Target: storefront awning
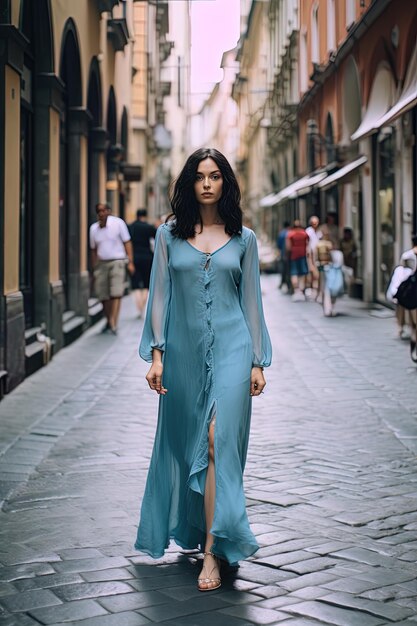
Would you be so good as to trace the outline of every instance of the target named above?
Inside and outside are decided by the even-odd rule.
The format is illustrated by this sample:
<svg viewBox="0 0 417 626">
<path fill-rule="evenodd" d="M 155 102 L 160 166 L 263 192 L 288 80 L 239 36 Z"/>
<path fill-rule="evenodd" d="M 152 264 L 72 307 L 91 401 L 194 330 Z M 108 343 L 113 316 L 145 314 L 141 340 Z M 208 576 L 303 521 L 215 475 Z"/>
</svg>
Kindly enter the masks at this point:
<svg viewBox="0 0 417 626">
<path fill-rule="evenodd" d="M 260 207 L 264 208 L 267 207 L 273 206 L 275 203 L 274 199 L 277 194 L 275 193 L 271 193 L 261 199 L 259 203 Z"/>
<path fill-rule="evenodd" d="M 327 175 L 324 171 L 319 173 L 305 176 L 295 181 L 277 193 L 273 193 L 266 196 L 260 200 L 260 207 L 268 207 L 276 205 L 287 199 L 293 199 L 299 196 L 309 193 L 314 186 L 315 186 L 321 181 L 326 178 Z"/>
<path fill-rule="evenodd" d="M 387 112 L 380 120 L 380 125 L 381 127 L 392 123 L 396 119 L 417 104 L 417 45 L 416 45 L 409 63 L 402 91 L 398 101 Z"/>
<path fill-rule="evenodd" d="M 321 172 L 312 176 L 310 175 L 305 176 L 292 183 L 277 193 L 273 204 L 277 204 L 287 199 L 293 199 L 301 195 L 307 194 L 310 190 L 327 176 L 325 172 Z"/>
<path fill-rule="evenodd" d="M 388 68 L 382 67 L 378 72 L 374 80 L 372 87 L 367 109 L 361 123 L 357 129 L 351 136 L 351 141 L 357 141 L 363 139 L 377 131 L 382 125 L 381 120 L 390 108 L 394 100 L 393 94 L 394 88 L 392 75 Z"/>
<path fill-rule="evenodd" d="M 336 171 L 318 183 L 318 187 L 324 190 L 329 188 L 336 184 L 342 180 L 347 176 L 366 163 L 368 157 L 362 156 L 347 164 Z"/>
</svg>

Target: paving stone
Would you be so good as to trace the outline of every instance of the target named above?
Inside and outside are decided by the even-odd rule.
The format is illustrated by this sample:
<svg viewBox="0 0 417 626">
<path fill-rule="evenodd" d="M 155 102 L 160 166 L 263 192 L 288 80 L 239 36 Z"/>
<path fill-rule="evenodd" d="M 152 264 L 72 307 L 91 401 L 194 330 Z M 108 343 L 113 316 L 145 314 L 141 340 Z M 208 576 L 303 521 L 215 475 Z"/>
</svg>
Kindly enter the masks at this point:
<svg viewBox="0 0 417 626">
<path fill-rule="evenodd" d="M 97 617 L 88 618 L 81 621 L 71 621 L 71 626 L 144 626 L 151 623 L 148 619 L 134 612 L 129 611 L 110 615 L 101 615 Z M 68 625 L 68 622 L 61 622 L 51 625 L 54 626 Z"/>
<path fill-rule="evenodd" d="M 345 577 L 347 578 L 338 579 L 323 583 L 322 586 L 324 588 L 336 591 L 340 591 L 349 593 L 354 594 L 362 593 L 371 589 L 375 589 L 375 587 L 378 587 L 379 583 L 358 579 L 359 578 Z"/>
<path fill-rule="evenodd" d="M 0 581 L 9 582 L 25 578 L 31 578 L 31 577 L 54 573 L 53 567 L 46 563 L 31 563 L 29 564 L 25 564 L 0 568 Z"/>
<path fill-rule="evenodd" d="M 129 585 L 138 591 L 149 591 L 163 589 L 175 588 L 186 583 L 192 588 L 196 588 L 196 581 L 198 576 L 197 573 L 193 576 L 181 574 L 174 574 L 171 576 L 167 576 L 155 578 L 135 579 L 129 580 Z"/>
<path fill-rule="evenodd" d="M 120 595 L 133 592 L 133 588 L 124 582 L 113 581 L 90 583 L 86 582 L 73 584 L 68 584 L 54 588 L 54 593 L 63 601 L 71 601 L 86 598 L 95 598 L 105 596 Z"/>
<path fill-rule="evenodd" d="M 296 618 L 291 618 L 282 622 L 279 622 L 279 626 L 318 626 L 319 624 L 323 624 L 323 622 L 318 622 L 315 620 L 307 619 L 303 617 L 294 617 Z"/>
<path fill-rule="evenodd" d="M 250 563 L 243 563 L 239 572 L 239 576 L 245 580 L 246 580 L 262 584 L 268 584 L 281 582 L 293 578 L 293 573 L 279 571 L 275 569 L 258 566 Z"/>
<path fill-rule="evenodd" d="M 129 561 L 123 557 L 102 557 L 98 558 L 73 559 L 61 562 L 55 564 L 55 568 L 58 572 L 65 573 L 78 572 L 76 573 L 124 567 L 126 567 L 130 565 Z"/>
<path fill-rule="evenodd" d="M 88 582 L 97 582 L 106 581 L 125 580 L 132 579 L 133 575 L 127 569 L 123 568 L 111 568 L 113 569 L 100 570 L 93 572 L 82 572 L 82 578 Z"/>
<path fill-rule="evenodd" d="M 362 598 L 354 597 L 350 594 L 341 592 L 336 592 L 324 596 L 319 601 L 334 605 L 361 610 L 369 613 L 378 617 L 384 617 L 392 621 L 400 620 L 411 616 L 413 611 L 399 607 L 393 603 L 383 602 L 376 602 Z"/>
<path fill-rule="evenodd" d="M 49 590 L 30 590 L 2 598 L 0 604 L 8 611 L 12 613 L 15 612 L 25 612 L 35 608 L 55 606 L 61 604 L 61 600 Z"/>
<path fill-rule="evenodd" d="M 246 593 L 234 590 L 229 591 L 223 590 L 220 595 L 221 600 L 228 603 L 237 605 L 242 604 L 257 603 L 260 601 L 260 597 L 254 594 Z"/>
<path fill-rule="evenodd" d="M 12 595 L 16 593 L 18 589 L 17 586 L 7 582 L 4 582 L 0 583 L 0 599 L 5 596 L 7 596 Z"/>
<path fill-rule="evenodd" d="M 287 553 L 274 555 L 276 556 L 264 558 L 259 559 L 258 563 L 265 563 L 275 567 L 282 567 L 288 564 L 294 563 L 309 559 L 314 559 L 314 555 L 302 550 L 295 550 Z"/>
<path fill-rule="evenodd" d="M 169 602 L 169 598 L 158 591 L 150 591 L 148 592 L 136 592 L 105 598 L 100 598 L 99 600 L 100 604 L 110 612 L 130 611 L 161 604 L 165 604 Z"/>
<path fill-rule="evenodd" d="M 331 542 L 326 542 L 322 544 L 316 545 L 311 545 L 305 549 L 319 555 L 325 555 L 336 552 L 345 548 L 349 548 L 349 544 L 345 542 L 345 543 L 338 541 L 329 541 Z"/>
<path fill-rule="evenodd" d="M 395 583 L 400 583 L 409 581 L 415 579 L 415 572 L 401 571 L 385 568 L 375 568 L 371 571 L 365 572 L 358 574 L 358 579 L 374 582 L 383 587 L 384 586 L 391 585 Z"/>
<path fill-rule="evenodd" d="M 218 611 L 210 611 L 201 613 L 197 615 L 183 616 L 177 620 L 178 619 L 168 620 L 163 622 L 164 626 L 254 626 L 255 623 L 228 615 L 224 615 Z"/>
<path fill-rule="evenodd" d="M 90 559 L 98 558 L 102 558 L 103 554 L 99 550 L 95 548 L 72 548 L 70 549 L 66 549 L 59 551 L 59 556 L 64 560 Z"/>
<path fill-rule="evenodd" d="M 370 615 L 364 612 L 354 611 L 324 604 L 320 601 L 306 601 L 308 602 L 299 603 L 286 607 L 286 611 L 298 615 L 303 615 L 317 620 L 322 623 L 331 624 L 337 626 L 379 626 L 385 623 L 385 619 L 381 619 Z"/>
<path fill-rule="evenodd" d="M 389 567 L 393 565 L 393 559 L 377 553 L 372 551 L 361 548 L 356 547 L 331 553 L 335 558 L 340 558 L 365 563 L 370 565 L 387 566 Z"/>
<path fill-rule="evenodd" d="M 275 585 L 265 585 L 258 587 L 256 587 L 252 590 L 253 594 L 259 595 L 260 597 L 267 598 L 272 598 L 286 594 L 286 591 L 282 589 Z"/>
<path fill-rule="evenodd" d="M 58 586 L 82 582 L 83 580 L 79 574 L 49 574 L 51 575 L 38 576 L 34 578 L 22 579 L 17 580 L 13 583 L 17 590 L 22 592 L 27 590 L 36 589 L 52 589 Z"/>
<path fill-rule="evenodd" d="M 0 617 L 0 626 L 39 626 L 39 622 L 26 615 L 22 614 L 15 614 L 11 616 L 6 616 Z"/>
<path fill-rule="evenodd" d="M 317 586 L 335 580 L 335 576 L 331 574 L 324 572 L 320 572 L 318 573 L 313 573 L 307 574 L 293 578 L 289 580 L 283 581 L 279 583 L 279 586 L 289 591 L 294 591 L 303 588 L 307 586 Z"/>
<path fill-rule="evenodd" d="M 273 610 L 254 606 L 241 605 L 221 610 L 220 612 L 227 615 L 231 615 L 245 619 L 255 624 L 273 624 L 288 618 L 288 614 Z"/>
<path fill-rule="evenodd" d="M 293 592 L 292 596 L 305 600 L 313 600 L 319 598 L 327 595 L 329 591 L 321 587 L 305 587 Z"/>
<path fill-rule="evenodd" d="M 36 609 L 29 611 L 29 615 L 37 620 L 42 624 L 50 625 L 55 623 L 82 620 L 92 617 L 106 615 L 107 611 L 96 602 L 92 600 L 78 600 L 80 601 L 69 602 L 53 607 L 48 608 Z"/>
<path fill-rule="evenodd" d="M 279 597 L 269 598 L 261 601 L 256 605 L 264 608 L 273 609 L 282 609 L 285 613 L 285 607 L 303 601 L 303 598 L 297 598 L 293 596 L 287 594 Z"/>
<path fill-rule="evenodd" d="M 203 594 L 199 595 L 204 597 L 192 598 L 185 602 L 171 602 L 168 604 L 161 604 L 153 606 L 149 603 L 147 608 L 140 608 L 138 612 L 154 622 L 163 622 L 185 616 L 195 614 L 199 614 L 209 610 L 221 609 L 228 606 L 227 603 L 222 601 L 219 592 L 211 592 L 208 597 Z"/>
<path fill-rule="evenodd" d="M 289 571 L 294 572 L 301 575 L 315 572 L 319 572 L 327 569 L 333 566 L 336 562 L 336 560 L 325 557 L 318 557 L 284 565 L 282 568 Z"/>
<path fill-rule="evenodd" d="M 50 563 L 61 560 L 60 558 L 56 553 L 48 552 L 41 553 L 31 550 L 26 547 L 20 549 L 18 546 L 14 546 L 6 552 L 0 552 L 0 562 L 6 565 L 18 565 L 36 563 Z"/>
</svg>

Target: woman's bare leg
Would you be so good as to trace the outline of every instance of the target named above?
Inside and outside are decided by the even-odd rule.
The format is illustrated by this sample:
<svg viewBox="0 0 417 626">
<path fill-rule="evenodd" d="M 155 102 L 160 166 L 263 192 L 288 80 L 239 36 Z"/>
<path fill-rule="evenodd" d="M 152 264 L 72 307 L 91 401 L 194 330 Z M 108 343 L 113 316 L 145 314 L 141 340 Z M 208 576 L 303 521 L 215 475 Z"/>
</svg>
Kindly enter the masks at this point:
<svg viewBox="0 0 417 626">
<path fill-rule="evenodd" d="M 215 476 L 214 440 L 215 416 L 211 422 L 209 430 L 209 459 L 206 479 L 204 499 L 205 509 L 206 527 L 207 531 L 205 548 L 205 552 L 210 552 L 214 539 L 212 534 L 209 531 L 212 526 L 214 517 L 215 495 L 216 491 Z"/>
<path fill-rule="evenodd" d="M 214 443 L 215 421 L 215 415 L 210 423 L 209 432 L 209 439 L 208 446 L 209 458 L 206 478 L 204 500 L 206 524 L 207 531 L 204 552 L 210 552 L 214 541 L 213 535 L 210 532 L 213 522 L 214 516 L 216 488 L 215 477 L 215 452 Z M 210 589 L 214 587 L 218 587 L 218 580 L 220 576 L 219 566 L 217 560 L 211 556 L 205 556 L 203 567 L 200 574 L 200 579 L 212 579 L 215 581 L 207 583 L 199 582 L 200 589 Z"/>
</svg>

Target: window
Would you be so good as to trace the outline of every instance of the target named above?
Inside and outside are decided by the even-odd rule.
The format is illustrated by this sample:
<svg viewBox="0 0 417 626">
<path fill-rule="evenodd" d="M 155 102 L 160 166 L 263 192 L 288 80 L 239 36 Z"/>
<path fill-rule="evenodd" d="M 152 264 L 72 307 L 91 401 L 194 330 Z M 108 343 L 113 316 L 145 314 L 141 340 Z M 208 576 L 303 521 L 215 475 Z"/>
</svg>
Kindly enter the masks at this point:
<svg viewBox="0 0 417 626">
<path fill-rule="evenodd" d="M 304 30 L 301 35 L 300 44 L 300 89 L 301 93 L 305 93 L 308 88 L 308 77 L 307 54 L 307 34 Z"/>
<path fill-rule="evenodd" d="M 318 4 L 314 4 L 312 11 L 312 19 L 311 42 L 311 60 L 313 64 L 318 64 L 320 60 L 319 43 L 319 36 L 318 13 Z"/>
<path fill-rule="evenodd" d="M 336 31 L 335 0 L 327 0 L 327 47 L 329 52 L 335 51 L 336 47 Z"/>
<path fill-rule="evenodd" d="M 356 5 L 356 0 L 346 0 L 346 27 L 348 28 L 355 22 L 356 14 L 356 10 L 355 3 Z"/>
</svg>

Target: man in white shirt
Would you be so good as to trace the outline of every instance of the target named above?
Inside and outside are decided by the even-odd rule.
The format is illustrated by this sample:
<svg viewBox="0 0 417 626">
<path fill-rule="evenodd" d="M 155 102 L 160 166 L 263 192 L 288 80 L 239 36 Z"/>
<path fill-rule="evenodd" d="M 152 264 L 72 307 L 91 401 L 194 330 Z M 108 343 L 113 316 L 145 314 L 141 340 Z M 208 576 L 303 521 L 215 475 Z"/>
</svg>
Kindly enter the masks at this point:
<svg viewBox="0 0 417 626">
<path fill-rule="evenodd" d="M 111 209 L 107 204 L 97 203 L 96 210 L 98 221 L 90 226 L 90 237 L 91 259 L 94 277 L 95 293 L 103 305 L 104 312 L 107 322 L 103 331 L 117 335 L 117 325 L 120 309 L 121 298 L 124 294 L 125 282 L 126 259 L 128 259 L 128 269 L 130 273 L 134 273 L 133 253 L 130 235 L 126 224 L 122 219 L 111 215 Z"/>
<path fill-rule="evenodd" d="M 318 293 L 319 273 L 314 261 L 315 257 L 315 249 L 322 236 L 322 233 L 319 229 L 320 219 L 314 215 L 309 219 L 309 226 L 305 229 L 309 237 L 308 257 L 309 273 L 310 271 L 309 281 L 309 295 L 311 292 L 311 288 L 315 289 Z"/>
</svg>

